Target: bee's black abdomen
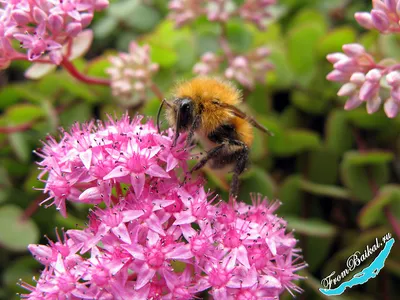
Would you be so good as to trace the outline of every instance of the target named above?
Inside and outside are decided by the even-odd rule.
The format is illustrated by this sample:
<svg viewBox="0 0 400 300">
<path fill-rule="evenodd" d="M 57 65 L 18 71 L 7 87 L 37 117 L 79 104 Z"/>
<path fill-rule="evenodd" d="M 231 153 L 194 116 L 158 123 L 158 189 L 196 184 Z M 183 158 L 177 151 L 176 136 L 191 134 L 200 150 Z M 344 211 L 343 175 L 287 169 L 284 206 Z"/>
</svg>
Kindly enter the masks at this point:
<svg viewBox="0 0 400 300">
<path fill-rule="evenodd" d="M 222 143 L 227 140 L 238 140 L 238 135 L 235 128 L 232 124 L 224 124 L 217 128 L 212 132 L 208 135 L 208 139 L 213 142 L 218 144 Z"/>
</svg>

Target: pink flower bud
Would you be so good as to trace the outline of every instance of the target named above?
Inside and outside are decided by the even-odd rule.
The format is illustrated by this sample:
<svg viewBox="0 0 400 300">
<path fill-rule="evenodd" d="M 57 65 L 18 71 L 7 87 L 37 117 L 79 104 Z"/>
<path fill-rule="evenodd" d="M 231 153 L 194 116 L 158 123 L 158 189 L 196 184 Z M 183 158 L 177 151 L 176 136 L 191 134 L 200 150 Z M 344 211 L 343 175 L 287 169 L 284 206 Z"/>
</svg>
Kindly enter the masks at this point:
<svg viewBox="0 0 400 300">
<path fill-rule="evenodd" d="M 381 71 L 378 69 L 371 69 L 366 75 L 366 80 L 374 82 L 379 82 L 382 77 Z"/>
<path fill-rule="evenodd" d="M 366 12 L 356 12 L 354 16 L 357 22 L 363 27 L 367 29 L 372 29 L 374 28 L 374 24 L 372 20 L 371 14 Z"/>
<path fill-rule="evenodd" d="M 365 74 L 360 72 L 357 72 L 353 73 L 350 79 L 350 83 L 351 82 L 357 85 L 362 85 L 365 81 Z"/>
<path fill-rule="evenodd" d="M 46 13 L 41 9 L 38 7 L 34 7 L 33 12 L 33 16 L 36 23 L 40 23 L 46 21 L 47 17 Z"/>
<path fill-rule="evenodd" d="M 18 25 L 23 26 L 29 23 L 31 18 L 30 19 L 30 15 L 24 11 L 19 9 L 15 10 L 11 13 L 11 16 L 15 21 Z"/>
<path fill-rule="evenodd" d="M 346 73 L 351 72 L 357 71 L 358 67 L 358 66 L 357 62 L 353 59 L 352 58 L 348 58 L 339 61 L 334 64 L 334 68 L 338 70 Z"/>
<path fill-rule="evenodd" d="M 74 23 L 69 23 L 66 28 L 66 32 L 72 37 L 76 37 L 82 30 L 82 28 L 81 23 L 77 22 L 72 22 Z"/>
<path fill-rule="evenodd" d="M 357 85 L 352 83 L 345 83 L 340 89 L 337 94 L 339 96 L 348 96 L 352 95 L 357 88 Z"/>
<path fill-rule="evenodd" d="M 225 72 L 225 76 L 229 79 L 232 79 L 234 76 L 234 70 L 231 68 L 227 68 Z"/>
<path fill-rule="evenodd" d="M 89 26 L 93 19 L 93 14 L 91 13 L 82 13 L 81 16 L 81 22 L 82 28 L 87 28 L 85 27 Z"/>
<path fill-rule="evenodd" d="M 212 52 L 207 52 L 202 55 L 201 60 L 202 61 L 206 63 L 214 61 L 216 59 L 216 55 Z"/>
<path fill-rule="evenodd" d="M 348 57 L 348 56 L 342 53 L 338 52 L 336 53 L 328 54 L 327 57 L 326 57 L 329 62 L 333 64 L 343 59 L 347 59 Z"/>
<path fill-rule="evenodd" d="M 358 95 L 354 94 L 356 95 L 351 96 L 346 102 L 344 108 L 346 110 L 351 110 L 356 108 L 362 104 L 363 102 L 363 101 L 359 99 Z"/>
<path fill-rule="evenodd" d="M 373 9 L 371 12 L 372 21 L 374 25 L 379 31 L 384 32 L 390 27 L 390 22 L 388 17 L 384 11 L 378 10 Z"/>
<path fill-rule="evenodd" d="M 346 54 L 349 56 L 360 56 L 366 53 L 365 49 L 362 45 L 355 43 L 351 43 L 353 44 L 346 44 L 342 46 L 342 48 L 345 54 Z"/>
<path fill-rule="evenodd" d="M 64 21 L 62 17 L 58 15 L 54 14 L 53 14 L 49 16 L 48 21 L 49 26 L 50 30 L 54 33 L 58 33 L 63 29 Z"/>
<path fill-rule="evenodd" d="M 142 82 L 138 81 L 136 83 L 135 81 L 133 88 L 137 91 L 143 91 L 145 88 L 145 86 Z"/>
<path fill-rule="evenodd" d="M 327 80 L 332 81 L 338 81 L 336 82 L 347 81 L 349 76 L 349 75 L 338 70 L 333 70 L 326 76 Z"/>
<path fill-rule="evenodd" d="M 238 68 L 246 68 L 248 66 L 248 62 L 246 58 L 243 56 L 239 56 L 235 58 L 232 63 L 232 66 Z"/>
<path fill-rule="evenodd" d="M 400 1 L 397 1 L 396 10 L 396 14 L 399 15 L 400 15 Z"/>
<path fill-rule="evenodd" d="M 269 56 L 271 52 L 269 48 L 265 47 L 261 47 L 256 49 L 256 55 L 260 57 L 265 57 Z"/>
<path fill-rule="evenodd" d="M 380 97 L 378 96 L 376 96 L 367 100 L 367 110 L 368 114 L 372 114 L 376 112 L 379 108 L 381 104 L 382 101 Z"/>
<path fill-rule="evenodd" d="M 399 86 L 400 84 L 400 73 L 397 71 L 393 71 L 386 75 L 386 80 L 388 84 L 394 87 L 395 86 Z"/>
<path fill-rule="evenodd" d="M 366 80 L 362 86 L 361 86 L 359 94 L 359 98 L 364 101 L 370 100 L 376 96 L 379 90 L 379 83 L 367 80 L 367 82 Z"/>
<path fill-rule="evenodd" d="M 390 11 L 394 11 L 396 10 L 396 6 L 398 2 L 398 0 L 384 0 L 384 2 L 387 7 Z"/>
<path fill-rule="evenodd" d="M 399 106 L 392 98 L 388 98 L 390 99 L 387 99 L 384 105 L 384 110 L 387 116 L 387 117 L 392 118 L 396 117 L 399 111 Z"/>
<path fill-rule="evenodd" d="M 395 86 L 397 87 L 392 87 L 390 93 L 391 97 L 396 103 L 400 104 L 400 86 Z"/>
<path fill-rule="evenodd" d="M 95 9 L 96 11 L 100 11 L 103 10 L 109 6 L 109 1 L 107 0 L 96 0 L 95 3 Z"/>
</svg>

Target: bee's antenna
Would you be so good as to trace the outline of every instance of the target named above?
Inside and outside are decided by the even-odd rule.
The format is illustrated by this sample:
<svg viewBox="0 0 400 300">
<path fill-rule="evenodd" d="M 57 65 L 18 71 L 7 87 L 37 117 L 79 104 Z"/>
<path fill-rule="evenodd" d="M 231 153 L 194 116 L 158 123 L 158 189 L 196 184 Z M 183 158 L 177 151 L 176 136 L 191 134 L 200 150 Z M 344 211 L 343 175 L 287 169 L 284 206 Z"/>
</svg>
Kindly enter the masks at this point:
<svg viewBox="0 0 400 300">
<path fill-rule="evenodd" d="M 160 129 L 160 125 L 159 122 L 160 116 L 162 109 L 163 106 L 166 101 L 165 97 L 162 101 L 158 110 L 157 117 L 157 127 L 159 135 L 161 131 Z"/>
<path fill-rule="evenodd" d="M 177 140 L 179 136 L 179 131 L 181 124 L 180 115 L 181 111 L 182 110 L 178 109 L 177 114 L 176 124 L 175 135 L 173 142 L 172 147 L 175 147 L 177 142 Z"/>
</svg>

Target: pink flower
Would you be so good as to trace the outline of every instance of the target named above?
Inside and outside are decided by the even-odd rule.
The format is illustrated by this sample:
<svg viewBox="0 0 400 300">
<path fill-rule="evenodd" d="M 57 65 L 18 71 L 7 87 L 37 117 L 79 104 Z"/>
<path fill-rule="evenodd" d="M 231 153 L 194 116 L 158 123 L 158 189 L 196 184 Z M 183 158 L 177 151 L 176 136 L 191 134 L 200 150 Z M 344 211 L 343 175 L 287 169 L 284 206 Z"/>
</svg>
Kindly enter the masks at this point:
<svg viewBox="0 0 400 300">
<path fill-rule="evenodd" d="M 21 44 L 21 48 L 27 49 L 27 59 L 33 61 L 38 59 L 47 54 L 50 61 L 57 65 L 61 63 L 62 59 L 61 48 L 71 42 L 72 38 L 76 37 L 85 28 L 90 24 L 95 10 L 100 10 L 108 7 L 108 0 L 63 0 L 65 1 L 53 0 L 48 1 L 40 0 L 24 0 L 20 1 L 0 1 L 0 68 L 4 68 L 8 66 L 9 62 L 16 58 L 20 59 L 22 54 L 11 47 L 12 41 L 17 39 Z"/>
<path fill-rule="evenodd" d="M 369 12 L 359 12 L 355 13 L 355 18 L 360 25 L 368 29 L 376 29 L 383 33 L 398 33 L 400 29 L 399 21 L 400 19 L 400 9 L 399 11 L 400 3 L 398 0 L 373 0 L 373 9 Z"/>
<path fill-rule="evenodd" d="M 95 205 L 90 211 L 85 228 L 68 230 L 55 242 L 49 241 L 49 245 L 30 245 L 29 249 L 37 260 L 46 267 L 34 287 L 22 282 L 21 286 L 28 290 L 29 294 L 21 295 L 26 299 L 58 299 L 62 298 L 105 299 L 147 299 L 152 298 L 175 299 L 193 299 L 201 292 L 207 290 L 216 299 L 226 299 L 231 296 L 257 298 L 277 297 L 285 290 L 302 292 L 292 281 L 302 278 L 294 273 L 307 265 L 297 262 L 300 258 L 293 234 L 285 232 L 286 222 L 274 214 L 280 202 L 269 202 L 260 196 L 254 198 L 252 206 L 234 201 L 228 204 L 204 191 L 204 179 L 193 180 L 182 170 L 187 170 L 188 152 L 178 152 L 171 146 L 174 135 L 172 129 L 159 135 L 152 122 L 141 123 L 142 117 L 138 116 L 131 120 L 126 114 L 120 119 L 82 125 L 75 124 L 69 132 L 63 132 L 59 142 L 52 138 L 48 139 L 39 155 L 43 158 L 39 164 L 43 169 L 41 177 L 46 183 L 45 191 L 60 209 L 62 214 L 66 214 L 66 201 L 84 202 L 94 204 L 101 203 L 103 208 Z M 178 139 L 177 149 L 183 149 L 185 137 Z M 136 176 L 140 177 L 140 183 L 136 182 Z"/>
<path fill-rule="evenodd" d="M 334 53 L 327 56 L 328 61 L 332 63 L 335 69 L 327 75 L 327 79 L 331 81 L 335 81 L 344 83 L 338 92 L 338 96 L 345 96 L 349 97 L 344 107 L 347 111 L 356 108 L 366 101 L 367 112 L 371 114 L 377 111 L 380 107 L 382 103 L 382 97 L 388 88 L 390 96 L 385 100 L 384 111 L 389 118 L 393 118 L 398 114 L 400 102 L 399 85 L 399 73 L 396 65 L 387 65 L 384 61 L 376 63 L 373 57 L 359 44 L 345 44 L 343 48 L 344 53 Z"/>
</svg>

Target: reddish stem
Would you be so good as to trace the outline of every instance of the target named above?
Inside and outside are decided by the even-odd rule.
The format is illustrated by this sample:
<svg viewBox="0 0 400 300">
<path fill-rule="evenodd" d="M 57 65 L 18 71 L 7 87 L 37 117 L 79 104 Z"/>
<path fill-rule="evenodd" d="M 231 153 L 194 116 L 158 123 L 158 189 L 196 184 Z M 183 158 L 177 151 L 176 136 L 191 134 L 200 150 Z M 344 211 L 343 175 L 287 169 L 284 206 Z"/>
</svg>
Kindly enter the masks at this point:
<svg viewBox="0 0 400 300">
<path fill-rule="evenodd" d="M 229 63 L 230 62 L 234 59 L 234 55 L 232 49 L 231 49 L 228 41 L 227 34 L 226 24 L 221 22 L 220 21 L 221 31 L 221 35 L 219 38 L 219 43 L 221 48 L 228 59 Z"/>
<path fill-rule="evenodd" d="M 26 208 L 21 218 L 21 221 L 25 221 L 31 217 L 37 210 L 39 208 L 39 204 L 46 198 L 46 195 L 42 194 L 41 194 Z"/>
<path fill-rule="evenodd" d="M 18 125 L 11 127 L 0 127 L 0 134 L 10 134 L 27 130 L 31 128 L 34 124 L 34 122 L 29 122 L 27 123 L 26 123 Z"/>
<path fill-rule="evenodd" d="M 74 77 L 78 80 L 84 82 L 88 84 L 100 85 L 109 86 L 110 84 L 110 80 L 105 78 L 101 78 L 91 77 L 84 74 L 79 71 L 69 60 L 64 57 L 61 63 L 62 66 Z"/>
<path fill-rule="evenodd" d="M 384 211 L 385 215 L 392 227 L 394 232 L 399 239 L 400 239 L 400 225 L 398 221 L 393 214 L 390 209 L 389 205 L 384 207 Z"/>
<path fill-rule="evenodd" d="M 158 97 L 160 101 L 163 101 L 164 98 L 165 100 L 165 98 L 162 92 L 159 88 L 155 83 L 152 83 L 151 85 L 151 89 L 156 96 Z"/>
</svg>

